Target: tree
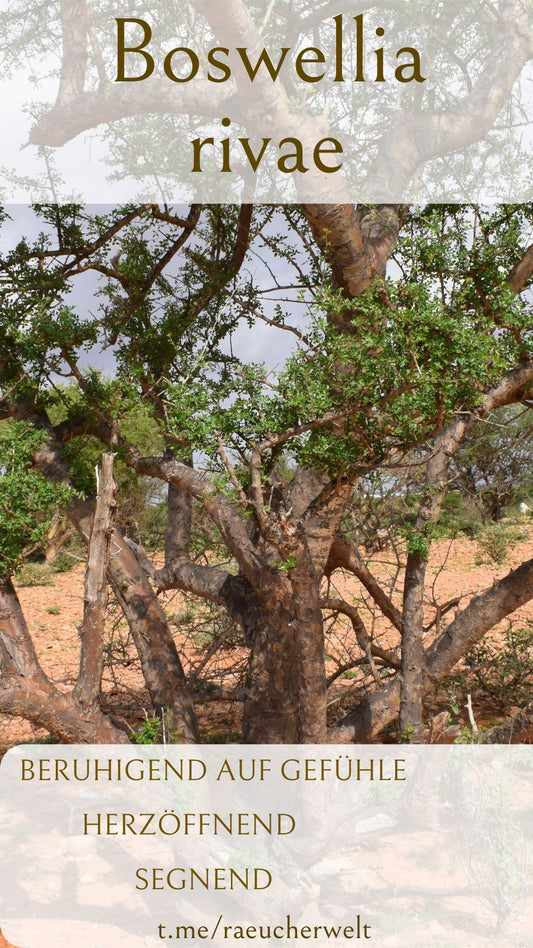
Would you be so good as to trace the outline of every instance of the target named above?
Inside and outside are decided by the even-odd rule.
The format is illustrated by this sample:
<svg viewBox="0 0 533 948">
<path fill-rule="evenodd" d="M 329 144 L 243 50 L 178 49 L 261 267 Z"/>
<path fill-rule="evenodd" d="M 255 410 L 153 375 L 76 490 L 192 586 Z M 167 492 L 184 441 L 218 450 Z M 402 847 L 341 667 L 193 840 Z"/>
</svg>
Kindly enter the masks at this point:
<svg viewBox="0 0 533 948">
<path fill-rule="evenodd" d="M 283 228 L 275 233 L 272 209 L 195 208 L 182 220 L 161 207 L 143 206 L 94 217 L 77 207 L 38 207 L 45 228 L 36 241 L 21 240 L 4 259 L 4 415 L 32 424 L 44 442 L 33 456 L 42 475 L 64 484 L 71 479 L 61 446 L 74 437 L 95 437 L 112 446 L 136 475 L 153 477 L 169 485 L 164 566 L 148 569 L 156 589 L 180 588 L 224 607 L 243 628 L 251 649 L 244 707 L 243 740 L 317 741 L 326 739 L 326 679 L 324 663 L 324 610 L 351 608 L 322 596 L 322 577 L 340 567 L 353 571 L 401 635 L 401 686 L 397 654 L 377 654 L 393 675 L 332 731 L 334 735 L 368 739 L 395 715 L 400 695 L 403 733 L 422 735 L 422 696 L 488 628 L 529 598 L 529 562 L 470 603 L 430 644 L 426 644 L 423 599 L 431 536 L 447 487 L 449 464 L 472 429 L 498 407 L 526 397 L 532 380 L 528 303 L 516 294 L 527 282 L 529 208 L 495 211 L 429 208 L 404 214 L 395 252 L 402 279 L 380 280 L 352 301 L 323 275 L 301 216 L 285 210 Z M 403 607 L 398 611 L 341 529 L 358 477 L 407 462 L 415 444 L 425 457 L 426 484 L 416 521 L 409 535 Z M 144 672 L 156 707 L 170 707 L 184 738 L 195 738 L 194 716 L 175 646 L 147 576 L 146 558 L 116 533 L 109 577 L 136 635 Z M 278 377 L 225 351 L 223 341 L 241 319 L 260 318 L 261 302 L 244 264 L 254 245 L 296 260 L 299 293 L 305 295 L 311 317 Z M 236 574 L 212 563 L 203 566 L 190 557 L 191 520 L 198 508 L 217 526 L 222 543 L 239 568 Z M 147 405 L 165 440 L 164 454 L 146 457 L 124 435 L 123 418 L 139 398 Z M 90 268 L 105 277 L 100 313 L 88 320 L 74 310 L 67 288 Z M 110 382 L 80 362 L 80 351 L 102 339 L 114 346 L 117 367 Z M 91 502 L 72 503 L 69 514 L 85 533 Z M 74 400 L 54 383 L 58 375 L 76 382 L 80 393 Z M 359 642 L 368 658 L 372 642 L 359 621 Z M 159 618 L 148 635 L 140 629 L 150 609 Z M 53 426 L 49 416 L 60 399 L 63 421 Z M 279 311 L 268 321 L 289 326 L 289 318 Z M 164 686 L 172 700 L 160 703 Z M 482 237 L 472 240 L 473 221 Z M 187 238 L 190 247 L 175 264 Z"/>
<path fill-rule="evenodd" d="M 89 560 L 87 565 L 83 622 L 80 629 L 81 647 L 79 674 L 74 690 L 66 694 L 59 691 L 42 671 L 12 581 L 12 574 L 27 545 L 34 544 L 42 537 L 49 523 L 51 511 L 69 501 L 68 487 L 48 481 L 32 465 L 32 455 L 41 448 L 47 436 L 44 432 L 29 428 L 23 421 L 5 427 L 0 446 L 2 462 L 2 508 L 0 512 L 0 603 L 2 626 L 0 633 L 0 689 L 2 709 L 10 714 L 20 714 L 32 720 L 41 719 L 50 731 L 72 741 L 124 742 L 125 736 L 102 712 L 98 703 L 103 661 L 102 641 L 106 607 L 108 544 L 112 515 L 114 485 L 112 476 L 113 454 L 106 455 L 103 460 L 101 489 L 98 494 L 89 540 Z"/>
<path fill-rule="evenodd" d="M 191 206 L 184 214 L 163 204 L 141 204 L 92 217 L 79 206 L 40 206 L 43 236 L 22 241 L 4 256 L 4 415 L 29 421 L 49 437 L 34 459 L 46 478 L 69 482 L 62 445 L 74 437 L 90 436 L 115 449 L 136 475 L 154 477 L 169 487 L 164 567 L 150 571 L 156 589 L 180 588 L 222 606 L 243 628 L 251 649 L 244 705 L 244 741 L 323 741 L 326 735 L 323 611 L 333 608 L 320 590 L 323 577 L 342 567 L 354 573 L 401 636 L 401 675 L 397 655 L 380 656 L 392 674 L 330 736 L 352 740 L 372 738 L 401 706 L 400 729 L 418 740 L 423 736 L 422 696 L 485 631 L 527 599 L 532 563 L 527 563 L 472 602 L 430 644 L 425 640 L 424 593 L 431 536 L 448 484 L 450 462 L 481 419 L 504 406 L 528 398 L 532 375 L 526 290 L 533 272 L 530 208 L 516 205 L 496 211 L 448 206 L 408 210 L 403 204 L 352 205 L 341 178 L 333 179 L 326 203 L 312 203 L 302 191 L 298 208 L 286 208 L 281 224 L 271 208 Z M 435 130 L 443 153 L 479 139 L 506 102 L 531 51 L 527 6 L 511 0 L 503 6 L 494 48 L 460 103 L 443 86 L 439 105 L 411 123 L 400 112 L 391 133 L 383 132 L 372 155 L 373 169 L 382 183 L 392 168 L 403 185 L 436 153 L 427 129 Z M 190 107 L 220 115 L 229 100 L 226 88 L 206 104 L 205 90 L 187 104 L 156 80 L 135 96 L 109 83 L 90 17 L 95 11 L 81 0 L 59 6 L 64 49 L 57 105 L 37 121 L 31 140 L 52 146 L 105 119 L 164 110 L 181 114 Z M 402 608 L 397 609 L 341 530 L 358 477 L 408 461 L 418 446 L 427 481 L 410 536 Z M 194 716 L 180 662 L 142 556 L 116 534 L 109 578 L 131 625 L 155 708 L 168 707 L 184 739 L 196 739 Z M 248 365 L 233 355 L 229 342 L 241 319 L 285 325 L 300 343 L 275 380 L 263 366 Z M 279 310 L 261 306 L 266 290 L 248 271 L 251 253 L 259 253 L 273 272 L 273 255 L 296 272 L 277 287 L 296 286 L 288 308 L 305 305 L 310 315 L 302 329 Z M 199 507 L 214 524 L 238 572 L 210 563 L 199 565 L 190 555 L 191 520 Z M 123 413 L 140 398 L 148 405 L 166 446 L 163 454 L 145 457 L 124 433 Z M 228 5 L 200 3 L 208 24 L 222 36 L 228 19 L 239 26 L 250 50 L 260 49 L 260 32 L 239 0 Z M 293 122 L 289 93 L 260 82 L 246 108 L 270 117 L 277 129 L 289 131 Z M 68 298 L 68 285 L 91 270 L 100 275 L 101 310 L 90 320 Z M 82 402 L 54 426 L 50 412 L 58 377 L 76 382 Z M 80 352 L 100 344 L 113 347 L 117 365 L 111 381 L 87 369 Z M 310 113 L 302 126 L 302 142 L 315 141 L 322 122 Z M 78 502 L 70 514 L 84 533 L 91 504 Z M 347 603 L 367 659 L 373 645 Z M 280 457 L 297 467 L 292 477 L 283 476 Z M 470 120 L 485 99 L 481 127 Z M 399 270 L 386 272 L 393 257 Z M 34 33 L 29 43 L 48 41 Z"/>
</svg>

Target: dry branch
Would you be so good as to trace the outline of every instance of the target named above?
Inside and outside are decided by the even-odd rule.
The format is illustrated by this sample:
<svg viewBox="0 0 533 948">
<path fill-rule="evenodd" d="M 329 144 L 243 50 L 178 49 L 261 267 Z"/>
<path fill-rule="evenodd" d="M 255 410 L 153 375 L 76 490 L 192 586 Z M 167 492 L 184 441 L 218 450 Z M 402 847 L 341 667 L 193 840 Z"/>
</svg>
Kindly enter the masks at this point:
<svg viewBox="0 0 533 948">
<path fill-rule="evenodd" d="M 116 487 L 113 475 L 114 453 L 105 453 L 102 458 L 102 467 L 90 540 L 84 590 L 84 607 L 82 624 L 79 631 L 81 642 L 80 667 L 78 679 L 75 690 L 75 696 L 82 706 L 92 707 L 99 699 L 104 658 L 103 646 L 107 601 L 107 569 L 110 551 L 110 538 L 116 511 L 115 491 Z"/>
</svg>

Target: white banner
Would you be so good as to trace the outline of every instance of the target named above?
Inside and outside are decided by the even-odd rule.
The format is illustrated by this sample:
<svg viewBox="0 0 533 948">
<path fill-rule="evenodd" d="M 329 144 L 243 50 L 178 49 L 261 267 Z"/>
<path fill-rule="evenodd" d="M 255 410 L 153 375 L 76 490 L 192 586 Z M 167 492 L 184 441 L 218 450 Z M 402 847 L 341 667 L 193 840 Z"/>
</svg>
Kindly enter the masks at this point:
<svg viewBox="0 0 533 948">
<path fill-rule="evenodd" d="M 276 203 L 523 202 L 532 198 L 532 6 L 529 0 L 443 0 L 381 0 L 370 5 L 353 0 L 346 2 L 211 0 L 148 4 L 87 0 L 27 4 L 24 0 L 2 0 L 0 18 L 4 42 L 1 101 L 3 134 L 1 182 L 4 202 L 122 202 L 141 199 L 152 202 L 237 201 Z"/>
<path fill-rule="evenodd" d="M 155 946 L 169 940 L 183 944 L 336 944 L 371 941 L 376 946 L 516 946 L 529 944 L 533 923 L 531 854 L 533 840 L 531 747 L 486 746 L 366 746 L 142 747 L 41 747 L 25 745 L 10 750 L 0 770 L 1 858 L 0 923 L 5 936 L 20 948 L 53 948 L 75 942 L 91 948 Z"/>
</svg>

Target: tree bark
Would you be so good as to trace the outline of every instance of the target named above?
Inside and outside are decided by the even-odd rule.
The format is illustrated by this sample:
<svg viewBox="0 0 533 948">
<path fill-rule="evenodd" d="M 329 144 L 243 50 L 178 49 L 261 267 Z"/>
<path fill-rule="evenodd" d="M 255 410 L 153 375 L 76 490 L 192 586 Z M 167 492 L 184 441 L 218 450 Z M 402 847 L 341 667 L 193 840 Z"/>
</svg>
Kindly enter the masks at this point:
<svg viewBox="0 0 533 948">
<path fill-rule="evenodd" d="M 226 607 L 241 623 L 251 647 L 244 697 L 243 718 L 243 743 L 322 743 L 326 736 L 326 686 L 322 613 L 319 598 L 319 583 L 307 569 L 289 569 L 290 576 L 265 568 L 263 586 L 253 588 L 241 577 L 227 583 Z"/>
<path fill-rule="evenodd" d="M 263 602 L 257 600 L 247 613 L 246 622 L 248 630 L 252 630 L 253 639 L 244 697 L 242 741 L 247 744 L 269 743 L 276 744 L 300 743 L 299 678 L 298 655 L 293 613 L 280 601 L 268 603 L 268 598 Z"/>
<path fill-rule="evenodd" d="M 36 726 L 44 728 L 61 740 L 67 743 L 105 744 L 110 743 L 129 743 L 127 735 L 113 724 L 101 710 L 97 701 L 88 706 L 82 706 L 73 693 L 65 694 L 59 692 L 46 676 L 40 667 L 15 589 L 10 578 L 1 578 L 0 584 L 0 708 L 4 714 L 21 716 Z"/>
<path fill-rule="evenodd" d="M 82 707 L 89 709 L 99 700 L 104 662 L 104 635 L 107 607 L 107 568 L 109 560 L 109 549 L 112 526 L 116 512 L 115 492 L 116 488 L 113 476 L 114 455 L 110 452 L 103 455 L 94 515 L 88 549 L 88 556 L 85 574 L 83 620 L 79 631 L 81 643 L 79 674 L 74 693 L 76 699 Z"/>
<path fill-rule="evenodd" d="M 424 661 L 425 661 L 423 640 L 424 620 L 424 594 L 427 557 L 410 554 L 407 563 L 404 588 L 401 654 L 402 658 L 401 679 L 400 716 L 399 722 L 401 739 L 410 743 L 423 742 L 424 732 L 422 707 Z"/>
<path fill-rule="evenodd" d="M 180 658 L 165 615 L 150 584 L 148 577 L 119 531 L 115 529 L 111 537 L 112 551 L 108 568 L 109 581 L 131 631 L 141 664 L 143 675 L 154 709 L 161 716 L 164 711 L 171 731 L 179 732 L 182 742 L 197 742 L 199 738 L 197 721 Z M 86 540 L 91 527 L 93 508 L 92 502 L 79 502 L 70 509 L 69 515 L 81 536 Z"/>
</svg>

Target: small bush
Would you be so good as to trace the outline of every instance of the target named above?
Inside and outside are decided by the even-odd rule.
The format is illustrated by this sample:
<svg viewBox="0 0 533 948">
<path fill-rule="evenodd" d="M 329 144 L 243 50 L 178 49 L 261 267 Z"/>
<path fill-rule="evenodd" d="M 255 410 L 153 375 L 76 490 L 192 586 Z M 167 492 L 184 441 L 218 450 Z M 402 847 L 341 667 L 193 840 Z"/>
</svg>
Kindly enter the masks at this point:
<svg viewBox="0 0 533 948">
<path fill-rule="evenodd" d="M 26 563 L 19 569 L 15 575 L 15 583 L 20 587 L 53 586 L 54 584 L 51 567 L 44 563 Z"/>
<path fill-rule="evenodd" d="M 144 722 L 138 731 L 133 732 L 130 736 L 131 742 L 138 745 L 153 744 L 157 744 L 161 742 L 161 720 L 157 718 L 150 718 Z"/>
<path fill-rule="evenodd" d="M 63 573 L 70 572 L 77 564 L 77 559 L 69 554 L 60 552 L 55 557 L 50 565 L 54 572 L 59 573 Z"/>
<path fill-rule="evenodd" d="M 465 664 L 470 668 L 478 689 L 494 698 L 503 711 L 514 705 L 519 707 L 533 700 L 533 623 L 528 623 L 525 627 L 516 629 L 511 623 L 504 634 L 503 644 L 497 645 L 490 642 L 484 642 L 470 650 L 465 657 Z"/>
<path fill-rule="evenodd" d="M 167 736 L 167 740 L 164 739 L 162 722 L 158 717 L 147 718 L 138 731 L 133 731 L 130 735 L 130 741 L 135 744 L 140 745 L 145 745 L 171 743 L 176 743 L 179 738 L 179 731 L 170 731 Z"/>
<path fill-rule="evenodd" d="M 522 531 L 510 527 L 503 523 L 497 523 L 487 526 L 478 540 L 478 563 L 488 562 L 487 561 L 502 564 L 507 557 L 511 546 L 524 539 L 524 535 Z"/>
</svg>

